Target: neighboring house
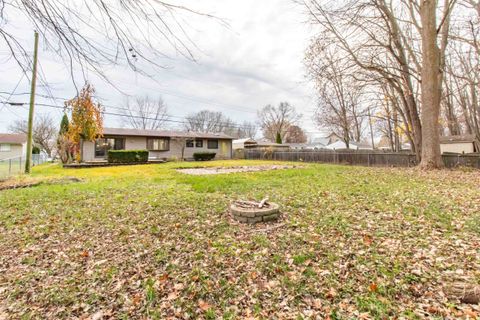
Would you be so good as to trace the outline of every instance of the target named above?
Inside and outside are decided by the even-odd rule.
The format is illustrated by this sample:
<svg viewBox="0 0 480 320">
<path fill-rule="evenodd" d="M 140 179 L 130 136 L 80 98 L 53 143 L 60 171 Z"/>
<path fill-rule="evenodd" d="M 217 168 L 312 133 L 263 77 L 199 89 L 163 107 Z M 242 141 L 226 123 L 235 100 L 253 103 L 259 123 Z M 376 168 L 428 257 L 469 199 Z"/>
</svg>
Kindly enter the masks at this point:
<svg viewBox="0 0 480 320">
<path fill-rule="evenodd" d="M 239 139 L 233 140 L 232 145 L 233 150 L 242 149 L 243 149 L 246 147 L 253 146 L 257 144 L 258 143 L 254 140 L 250 138 L 246 138 L 244 139 Z"/>
<path fill-rule="evenodd" d="M 359 150 L 373 150 L 372 146 L 368 143 L 364 142 L 349 141 L 349 147 L 348 149 Z M 347 149 L 346 143 L 340 140 L 326 146 L 327 149 L 333 149 L 331 150 L 340 149 Z"/>
<path fill-rule="evenodd" d="M 196 152 L 216 152 L 216 159 L 232 159 L 232 142 L 233 138 L 224 134 L 204 133 L 173 131 L 149 130 L 128 129 L 120 128 L 104 128 L 102 138 L 98 138 L 95 142 L 86 141 L 82 141 L 81 146 L 81 156 L 83 162 L 90 161 L 103 160 L 107 158 L 108 150 L 149 150 L 149 159 L 181 159 L 183 154 L 183 159 L 191 159 Z"/>
<path fill-rule="evenodd" d="M 318 149 L 326 147 L 326 146 L 342 140 L 336 133 L 333 132 L 329 134 L 329 135 L 321 137 L 316 137 L 312 139 L 311 144 L 312 145 L 313 145 Z"/>
<path fill-rule="evenodd" d="M 471 153 L 480 152 L 480 143 L 478 139 L 473 135 L 468 135 L 446 136 L 440 137 L 440 145 L 441 153 Z"/>
<path fill-rule="evenodd" d="M 0 160 L 18 157 L 24 157 L 26 154 L 26 146 L 27 138 L 25 134 L 4 134 L 0 133 Z"/>
</svg>

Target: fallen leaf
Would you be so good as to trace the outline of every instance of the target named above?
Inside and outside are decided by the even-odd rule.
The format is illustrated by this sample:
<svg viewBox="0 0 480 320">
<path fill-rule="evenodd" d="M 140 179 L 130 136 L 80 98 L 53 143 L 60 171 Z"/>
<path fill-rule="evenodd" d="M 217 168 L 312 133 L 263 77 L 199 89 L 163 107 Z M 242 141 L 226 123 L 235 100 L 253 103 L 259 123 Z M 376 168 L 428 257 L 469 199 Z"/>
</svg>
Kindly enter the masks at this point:
<svg viewBox="0 0 480 320">
<path fill-rule="evenodd" d="M 211 307 L 208 303 L 203 300 L 199 300 L 198 304 L 200 309 L 204 311 L 206 311 L 210 309 Z"/>
</svg>

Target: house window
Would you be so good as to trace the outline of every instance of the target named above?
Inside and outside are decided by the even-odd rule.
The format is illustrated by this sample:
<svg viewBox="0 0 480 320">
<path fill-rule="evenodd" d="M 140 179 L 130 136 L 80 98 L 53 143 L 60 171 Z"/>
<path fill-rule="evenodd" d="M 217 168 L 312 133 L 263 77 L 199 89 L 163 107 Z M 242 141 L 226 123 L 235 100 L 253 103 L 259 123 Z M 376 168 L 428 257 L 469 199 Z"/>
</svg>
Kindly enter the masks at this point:
<svg viewBox="0 0 480 320">
<path fill-rule="evenodd" d="M 95 157 L 106 157 L 108 150 L 124 150 L 125 148 L 125 138 L 100 138 L 95 141 Z"/>
<path fill-rule="evenodd" d="M 194 140 L 186 140 L 186 147 L 189 148 L 193 148 L 194 146 Z"/>
<path fill-rule="evenodd" d="M 11 145 L 9 144 L 0 144 L 0 152 L 6 152 L 11 151 Z"/>
<path fill-rule="evenodd" d="M 218 149 L 218 140 L 208 140 L 208 149 Z"/>
<path fill-rule="evenodd" d="M 198 148 L 203 148 L 203 140 L 195 140 L 195 147 Z"/>
<path fill-rule="evenodd" d="M 168 151 L 169 149 L 169 139 L 167 138 L 148 138 L 147 141 L 147 149 L 150 151 Z"/>
</svg>

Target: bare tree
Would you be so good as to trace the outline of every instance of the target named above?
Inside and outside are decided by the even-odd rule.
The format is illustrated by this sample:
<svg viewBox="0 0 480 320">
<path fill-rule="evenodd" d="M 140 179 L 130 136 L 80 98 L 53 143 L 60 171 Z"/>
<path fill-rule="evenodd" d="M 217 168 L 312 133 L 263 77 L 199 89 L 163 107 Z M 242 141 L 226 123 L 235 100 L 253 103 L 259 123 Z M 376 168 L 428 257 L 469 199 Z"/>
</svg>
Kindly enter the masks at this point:
<svg viewBox="0 0 480 320">
<path fill-rule="evenodd" d="M 217 133 L 222 132 L 228 134 L 234 133 L 238 128 L 234 121 L 227 117 L 221 112 L 207 110 L 203 110 L 196 113 L 191 114 L 187 116 L 185 121 L 184 128 L 189 131 L 208 133 Z"/>
<path fill-rule="evenodd" d="M 355 73 L 354 68 L 345 64 L 335 53 L 335 48 L 322 46 L 314 43 L 307 54 L 307 69 L 310 76 L 315 82 L 318 94 L 319 105 L 315 113 L 315 120 L 320 128 L 327 128 L 342 138 L 348 148 L 351 140 L 360 141 L 362 137 L 363 125 L 364 118 L 367 116 L 367 112 L 362 108 L 362 97 L 364 89 L 351 75 Z"/>
<path fill-rule="evenodd" d="M 354 77 L 362 77 L 362 81 L 376 81 L 385 82 L 399 98 L 400 104 L 413 140 L 412 147 L 419 159 L 421 154 L 421 125 L 417 98 L 418 92 L 416 85 L 421 67 L 418 53 L 419 41 L 411 36 L 416 30 L 416 26 L 410 22 L 409 14 L 413 2 L 400 0 L 375 0 L 345 1 L 331 2 L 327 4 L 317 0 L 305 0 L 304 3 L 312 18 L 312 23 L 319 25 L 321 29 L 320 33 L 315 40 L 321 46 L 335 46 L 337 56 L 345 57 L 344 63 L 357 65 L 363 71 Z M 402 3 L 406 3 L 404 9 L 400 8 Z"/>
<path fill-rule="evenodd" d="M 55 149 L 57 137 L 57 127 L 52 118 L 47 115 L 38 115 L 35 119 L 33 129 L 33 143 L 48 155 L 48 157 L 52 157 L 52 155 Z M 16 120 L 13 124 L 9 126 L 9 131 L 16 133 L 20 133 L 27 134 L 28 129 L 27 120 Z"/>
<path fill-rule="evenodd" d="M 234 127 L 225 129 L 224 133 L 228 134 L 236 139 L 242 139 L 247 138 L 254 139 L 258 130 L 258 128 L 255 122 L 245 121 L 240 124 L 235 123 Z"/>
<path fill-rule="evenodd" d="M 275 141 L 276 139 L 277 133 L 279 133 L 283 141 L 287 132 L 288 128 L 292 125 L 296 124 L 301 118 L 301 114 L 297 113 L 295 107 L 291 105 L 287 102 L 282 102 L 276 107 L 271 105 L 267 105 L 258 112 L 258 116 L 261 129 L 265 138 L 271 141 Z"/>
<path fill-rule="evenodd" d="M 433 0 L 369 0 L 324 2 L 317 0 L 304 0 L 303 2 L 309 13 L 313 23 L 321 27 L 320 33 L 315 39 L 319 46 L 334 46 L 337 50 L 335 55 L 344 57 L 347 65 L 354 64 L 363 71 L 351 75 L 358 81 L 376 83 L 378 89 L 386 85 L 398 104 L 394 106 L 405 124 L 412 147 L 419 159 L 424 158 L 421 166 L 428 167 L 440 166 L 438 135 L 439 131 L 438 122 L 440 99 L 442 91 L 443 68 L 445 64 L 445 54 L 449 40 L 452 13 L 456 0 L 443 0 L 441 4 Z M 442 12 L 437 22 L 437 12 Z"/>
<path fill-rule="evenodd" d="M 46 48 L 64 60 L 71 70 L 73 80 L 74 68 L 80 68 L 84 73 L 91 69 L 104 79 L 108 80 L 104 72 L 105 67 L 122 63 L 127 64 L 133 71 L 149 74 L 140 68 L 145 62 L 150 66 L 164 67 L 158 62 L 160 58 L 168 57 L 168 51 L 164 44 L 167 44 L 179 54 L 189 59 L 194 60 L 191 48 L 195 47 L 188 35 L 184 15 L 200 15 L 211 18 L 211 15 L 200 13 L 184 6 L 156 0 L 130 0 L 116 1 L 94 0 L 44 0 L 40 1 L 22 0 L 0 0 L 0 42 L 7 47 L 18 64 L 25 71 L 29 68 L 30 60 L 27 50 L 9 22 L 8 16 L 26 17 L 41 35 Z"/>
<path fill-rule="evenodd" d="M 443 162 L 441 156 L 439 138 L 439 128 L 440 103 L 443 79 L 444 56 L 448 40 L 450 13 L 455 0 L 444 0 L 444 14 L 441 20 L 440 26 L 437 26 L 437 7 L 438 5 L 436 0 L 422 0 L 419 7 L 419 12 L 421 20 L 422 58 L 421 80 L 422 98 L 422 158 L 420 166 L 424 168 L 438 168 L 443 167 Z M 440 47 L 437 39 L 438 29 L 442 37 Z"/>
<path fill-rule="evenodd" d="M 240 139 L 243 138 L 247 138 L 254 139 L 257 133 L 258 129 L 258 127 L 254 122 L 244 121 L 239 127 L 238 135 L 236 136 Z"/>
<path fill-rule="evenodd" d="M 157 130 L 165 126 L 165 124 L 169 119 L 168 110 L 167 106 L 160 96 L 156 100 L 152 100 L 148 95 L 143 97 L 138 97 L 132 102 L 127 99 L 122 111 L 125 116 L 123 120 L 125 124 L 137 129 Z"/>
</svg>

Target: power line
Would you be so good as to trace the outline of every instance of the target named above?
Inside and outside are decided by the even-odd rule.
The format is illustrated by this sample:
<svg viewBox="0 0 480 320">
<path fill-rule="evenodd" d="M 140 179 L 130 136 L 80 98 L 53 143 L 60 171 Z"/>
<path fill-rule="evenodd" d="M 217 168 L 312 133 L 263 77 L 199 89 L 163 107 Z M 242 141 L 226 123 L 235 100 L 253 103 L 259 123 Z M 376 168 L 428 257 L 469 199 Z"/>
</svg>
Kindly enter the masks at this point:
<svg viewBox="0 0 480 320">
<path fill-rule="evenodd" d="M 6 99 L 8 102 L 10 99 L 17 89 L 19 85 L 23 79 L 25 75 L 23 72 L 22 75 L 15 86 L 13 90 Z M 6 106 L 5 104 L 0 110 L 1 112 Z"/>
<path fill-rule="evenodd" d="M 152 120 L 159 120 L 156 118 L 136 116 L 110 112 L 104 111 L 99 112 L 104 115 L 109 115 L 121 117 L 134 118 Z M 250 129 L 246 126 L 238 125 L 233 125 L 226 123 L 218 123 L 226 128 L 243 129 Z M 35 103 L 35 105 L 65 110 L 68 107 L 47 104 L 41 103 Z M 22 106 L 26 103 L 18 102 L 12 102 L 0 101 L 0 103 L 5 104 L 9 104 L 13 106 Z M 166 119 L 165 122 L 175 123 L 180 124 L 188 124 L 188 121 L 182 121 L 178 120 Z M 324 131 L 305 131 L 303 132 L 312 134 L 319 133 L 324 134 Z M 175 117 L 182 119 L 186 119 L 179 116 Z"/>
<path fill-rule="evenodd" d="M 187 97 L 188 96 L 181 96 L 180 94 L 166 93 L 165 92 L 161 90 L 157 90 L 157 91 L 167 95 L 172 95 L 188 100 L 196 102 L 199 102 L 203 103 L 221 107 L 226 106 L 235 106 L 235 105 L 224 104 L 220 103 L 212 102 L 208 102 L 208 100 L 203 101 Z M 38 96 L 51 99 L 53 103 L 54 102 L 56 102 L 52 100 L 60 100 L 67 101 L 71 99 L 71 98 L 56 97 L 51 94 L 51 91 L 49 95 L 41 95 L 37 94 L 37 97 Z M 237 106 L 240 109 L 234 109 L 234 110 L 247 113 L 252 113 L 256 114 L 257 110 L 248 109 L 248 111 L 246 107 Z M 100 104 L 102 105 L 106 107 L 107 107 L 120 110 L 126 110 L 128 109 L 112 106 L 107 104 L 101 103 Z M 24 92 L 20 93 L 14 94 L 19 96 L 21 95 L 25 95 L 30 94 L 27 92 Z M 241 111 L 240 108 L 245 108 Z M 0 91 L 1 94 L 3 92 L 1 91 Z M 2 91 L 5 93 L 7 92 Z"/>
<path fill-rule="evenodd" d="M 53 103 L 56 103 L 57 100 L 61 100 L 65 101 L 72 100 L 67 98 L 52 96 L 54 95 L 47 95 L 35 94 L 38 96 L 51 99 Z M 100 104 L 101 106 L 110 108 L 122 111 L 131 111 L 130 109 L 126 108 L 119 107 L 106 104 L 100 102 Z M 169 117 L 176 118 L 185 119 L 185 117 L 172 115 L 169 115 Z M 15 95 L 26 95 L 30 93 L 28 93 L 18 93 Z M 154 112 L 149 112 L 146 114 L 154 114 Z"/>
<path fill-rule="evenodd" d="M 100 111 L 101 114 L 105 115 L 109 115 L 122 117 L 142 119 L 151 120 L 160 120 L 156 118 L 137 116 L 133 115 L 129 115 L 104 111 Z M 35 103 L 35 105 L 45 107 L 55 108 L 64 110 L 69 108 L 65 106 L 61 106 L 53 105 L 42 103 Z M 223 123 L 221 122 L 217 124 L 224 126 L 223 127 L 229 128 L 244 129 L 248 128 L 249 127 L 238 125 L 234 125 L 227 123 Z M 162 121 L 181 124 L 187 124 L 190 122 L 168 119 L 166 119 Z M 0 101 L 0 103 L 13 105 L 18 106 L 22 106 L 26 104 L 24 103 L 14 102 Z"/>
</svg>

